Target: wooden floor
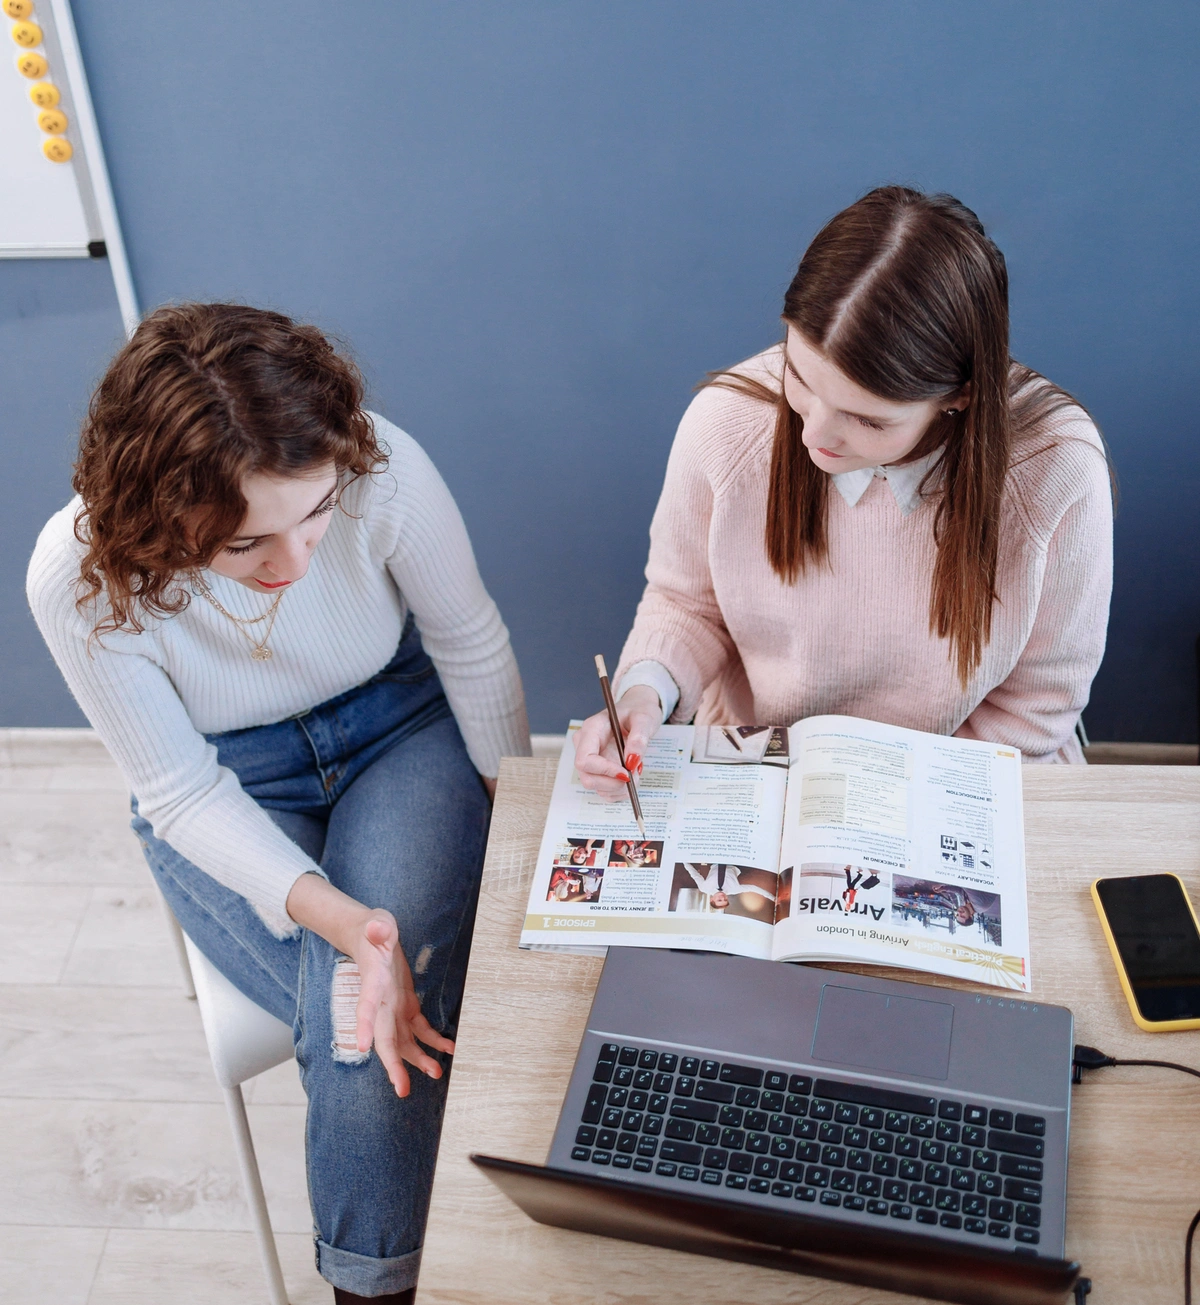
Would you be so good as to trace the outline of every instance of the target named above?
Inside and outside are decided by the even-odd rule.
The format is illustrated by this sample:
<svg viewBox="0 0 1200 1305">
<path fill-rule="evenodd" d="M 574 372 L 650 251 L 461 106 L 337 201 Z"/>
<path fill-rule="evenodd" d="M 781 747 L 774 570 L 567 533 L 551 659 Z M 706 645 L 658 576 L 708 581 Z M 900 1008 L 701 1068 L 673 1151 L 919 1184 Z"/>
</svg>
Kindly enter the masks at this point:
<svg viewBox="0 0 1200 1305">
<path fill-rule="evenodd" d="M 155 888 L 128 826 L 128 798 L 108 755 L 82 731 L 0 731 L 0 1174 L 0 1302 L 19 1305 L 266 1305 L 265 1286 L 236 1167 L 227 1117 L 208 1060 L 195 1003 L 184 998 Z M 246 1085 L 249 1113 L 292 1305 L 325 1305 L 334 1295 L 314 1269 L 303 1159 L 304 1100 L 292 1061 Z"/>
</svg>

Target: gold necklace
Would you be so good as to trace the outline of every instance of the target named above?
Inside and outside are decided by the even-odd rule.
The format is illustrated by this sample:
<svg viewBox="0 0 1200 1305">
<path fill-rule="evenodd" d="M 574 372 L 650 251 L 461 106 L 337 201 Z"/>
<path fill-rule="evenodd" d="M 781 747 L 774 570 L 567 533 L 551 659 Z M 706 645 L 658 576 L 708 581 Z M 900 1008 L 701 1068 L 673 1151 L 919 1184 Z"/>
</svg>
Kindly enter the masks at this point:
<svg viewBox="0 0 1200 1305">
<path fill-rule="evenodd" d="M 228 611 L 215 597 L 203 582 L 197 581 L 198 591 L 216 610 L 231 621 L 251 646 L 250 658 L 262 663 L 273 658 L 273 651 L 266 645 L 271 635 L 281 601 L 286 590 L 280 590 L 268 610 L 259 616 L 251 618 L 238 618 Z M 269 619 L 269 622 L 261 640 L 257 642 L 245 627 Z"/>
</svg>

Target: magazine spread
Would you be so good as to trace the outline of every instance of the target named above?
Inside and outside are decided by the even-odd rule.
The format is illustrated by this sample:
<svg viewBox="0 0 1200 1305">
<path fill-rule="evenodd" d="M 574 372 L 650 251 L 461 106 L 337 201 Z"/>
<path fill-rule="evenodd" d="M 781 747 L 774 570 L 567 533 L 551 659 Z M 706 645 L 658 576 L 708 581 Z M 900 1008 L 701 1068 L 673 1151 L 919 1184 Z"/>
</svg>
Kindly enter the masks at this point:
<svg viewBox="0 0 1200 1305">
<path fill-rule="evenodd" d="M 573 723 L 560 760 L 521 938 L 522 947 L 582 950 L 629 945 L 723 951 L 777 961 L 830 960 L 903 966 L 1027 992 L 1031 990 L 1019 752 L 1012 747 L 930 734 L 844 716 L 811 717 L 792 726 L 664 726 L 649 744 L 638 786 L 648 837 L 641 839 L 628 800 L 608 801 L 584 789 L 574 768 Z"/>
</svg>

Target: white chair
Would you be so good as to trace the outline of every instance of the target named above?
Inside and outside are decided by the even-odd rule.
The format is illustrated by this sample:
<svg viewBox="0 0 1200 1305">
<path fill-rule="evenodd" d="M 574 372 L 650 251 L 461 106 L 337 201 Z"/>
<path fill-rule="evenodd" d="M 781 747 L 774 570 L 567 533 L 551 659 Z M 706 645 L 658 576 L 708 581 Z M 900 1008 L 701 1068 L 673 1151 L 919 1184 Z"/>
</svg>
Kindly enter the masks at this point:
<svg viewBox="0 0 1200 1305">
<path fill-rule="evenodd" d="M 185 934 L 168 910 L 169 919 L 181 942 L 181 959 L 186 957 L 185 987 L 193 986 L 214 1071 L 226 1099 L 241 1174 L 261 1253 L 271 1305 L 288 1305 L 287 1297 L 240 1084 L 291 1058 L 294 1053 L 292 1029 L 240 993 L 208 960 Z"/>
</svg>

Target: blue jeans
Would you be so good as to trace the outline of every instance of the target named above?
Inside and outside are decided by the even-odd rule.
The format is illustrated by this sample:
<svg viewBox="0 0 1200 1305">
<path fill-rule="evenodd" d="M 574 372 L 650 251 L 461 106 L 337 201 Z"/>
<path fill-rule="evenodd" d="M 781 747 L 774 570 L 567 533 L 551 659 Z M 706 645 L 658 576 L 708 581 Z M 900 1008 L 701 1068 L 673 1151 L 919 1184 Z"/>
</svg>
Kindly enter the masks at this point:
<svg viewBox="0 0 1200 1305">
<path fill-rule="evenodd" d="M 321 866 L 333 884 L 364 904 L 393 912 L 424 1013 L 434 1027 L 453 1038 L 464 981 L 490 811 L 486 792 L 469 758 L 437 676 L 410 621 L 393 660 L 373 679 L 286 722 L 207 736 L 249 795 Z M 320 936 L 306 930 L 292 940 L 276 939 L 244 898 L 218 883 L 158 838 L 136 809 L 133 824 L 155 878 L 187 935 L 242 993 L 293 1027 L 297 1060 L 309 1105 L 306 1130 L 307 1167 L 318 1271 L 336 1287 L 367 1297 L 403 1291 L 416 1283 L 447 1082 L 412 1072 L 410 1096 L 398 1099 L 375 1053 L 361 1059 L 335 1054 L 331 991 L 338 952 Z"/>
</svg>

